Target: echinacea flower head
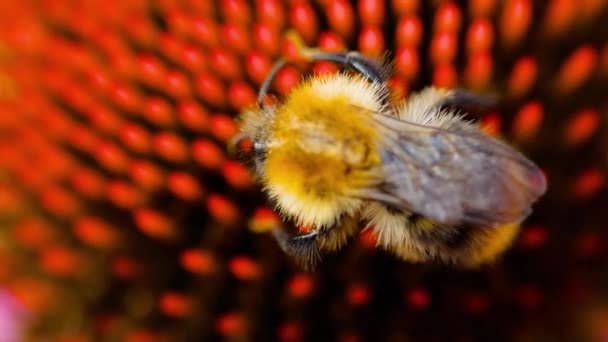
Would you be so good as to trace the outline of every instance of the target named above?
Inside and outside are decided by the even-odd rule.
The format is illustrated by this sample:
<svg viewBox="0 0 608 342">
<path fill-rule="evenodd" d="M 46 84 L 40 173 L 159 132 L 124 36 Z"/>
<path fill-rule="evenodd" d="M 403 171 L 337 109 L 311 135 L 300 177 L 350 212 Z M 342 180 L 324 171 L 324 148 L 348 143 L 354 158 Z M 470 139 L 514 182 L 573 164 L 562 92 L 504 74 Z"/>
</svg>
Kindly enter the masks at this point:
<svg viewBox="0 0 608 342">
<path fill-rule="evenodd" d="M 406 0 L 254 0 L 106 1 L 29 0 L 0 2 L 0 284 L 29 314 L 0 317 L 0 328 L 16 317 L 27 324 L 30 340 L 75 341 L 327 341 L 485 340 L 499 338 L 516 341 L 605 339 L 608 334 L 606 175 L 608 164 L 608 134 L 606 130 L 608 71 L 608 5 L 604 0 L 510 0 L 428 1 Z M 405 263 L 375 249 L 375 236 L 366 230 L 344 251 L 327 257 L 314 273 L 304 272 L 285 257 L 267 231 L 281 220 L 262 196 L 248 167 L 227 152 L 227 144 L 238 132 L 237 113 L 256 102 L 258 89 L 279 56 L 295 60 L 279 72 L 271 90 L 278 97 L 285 95 L 306 76 L 335 72 L 339 67 L 329 62 L 298 62 L 296 50 L 284 33 L 294 29 L 308 45 L 331 51 L 357 50 L 368 56 L 381 56 L 388 51 L 395 70 L 389 84 L 396 99 L 427 86 L 460 87 L 500 97 L 498 108 L 476 118 L 488 133 L 501 136 L 538 162 L 549 180 L 549 191 L 523 226 L 514 247 L 494 265 L 473 272 Z"/>
</svg>

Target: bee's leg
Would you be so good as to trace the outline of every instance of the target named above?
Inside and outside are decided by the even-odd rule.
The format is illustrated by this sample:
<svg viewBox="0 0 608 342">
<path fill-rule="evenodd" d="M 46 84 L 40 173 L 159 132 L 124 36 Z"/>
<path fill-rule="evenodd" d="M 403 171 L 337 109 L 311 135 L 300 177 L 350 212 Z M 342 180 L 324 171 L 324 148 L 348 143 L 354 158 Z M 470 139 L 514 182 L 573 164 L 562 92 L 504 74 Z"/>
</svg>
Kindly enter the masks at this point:
<svg viewBox="0 0 608 342">
<path fill-rule="evenodd" d="M 300 35 L 296 31 L 290 30 L 285 35 L 291 40 L 299 51 L 301 55 L 311 61 L 316 61 L 321 60 L 330 61 L 345 65 L 350 68 L 360 73 L 376 84 L 383 86 L 390 75 L 390 71 L 386 64 L 381 61 L 377 61 L 366 57 L 354 51 L 348 52 L 331 53 L 322 51 L 318 49 L 306 46 Z"/>
<path fill-rule="evenodd" d="M 283 59 L 279 59 L 275 64 L 267 77 L 262 84 L 258 93 L 258 104 L 260 108 L 264 109 L 264 99 L 270 87 L 276 76 L 282 67 L 286 65 L 287 61 Z"/>
<path fill-rule="evenodd" d="M 435 105 L 439 107 L 449 107 L 458 110 L 464 110 L 467 112 L 472 112 L 481 110 L 485 110 L 497 106 L 497 101 L 495 98 L 488 96 L 484 96 L 466 91 L 461 89 L 457 89 L 450 91 L 450 95 L 444 98 Z"/>
<path fill-rule="evenodd" d="M 319 260 L 321 256 L 321 250 L 319 240 L 320 233 L 316 231 L 308 234 L 293 236 L 286 232 L 280 228 L 273 228 L 272 233 L 280 247 L 285 253 L 294 258 L 305 268 L 313 268 Z"/>
<path fill-rule="evenodd" d="M 293 236 L 279 228 L 275 228 L 272 232 L 282 250 L 287 254 L 295 258 L 303 266 L 307 268 L 313 268 L 320 259 L 323 252 L 333 252 L 338 250 L 344 246 L 348 241 L 348 239 L 360 231 L 359 221 L 357 217 L 348 217 L 338 226 L 314 231 L 307 234 Z"/>
</svg>

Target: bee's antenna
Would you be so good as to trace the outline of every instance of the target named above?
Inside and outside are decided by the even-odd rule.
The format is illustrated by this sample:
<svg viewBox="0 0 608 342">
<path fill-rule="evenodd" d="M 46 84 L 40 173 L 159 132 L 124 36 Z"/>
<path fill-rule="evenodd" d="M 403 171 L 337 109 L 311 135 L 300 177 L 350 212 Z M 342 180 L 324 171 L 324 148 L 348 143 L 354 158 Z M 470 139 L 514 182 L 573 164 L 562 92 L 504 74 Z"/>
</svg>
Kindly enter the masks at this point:
<svg viewBox="0 0 608 342">
<path fill-rule="evenodd" d="M 367 58 L 357 52 L 351 51 L 352 52 L 334 53 L 327 53 L 318 51 L 311 54 L 314 60 L 324 60 L 343 64 L 366 77 L 375 84 L 382 85 L 385 81 L 383 76 L 379 69 L 379 66 L 375 65 L 374 61 Z"/>
<path fill-rule="evenodd" d="M 293 31 L 286 32 L 286 37 L 294 43 L 301 55 L 309 61 L 322 60 L 338 63 L 344 65 L 369 79 L 371 82 L 384 89 L 385 83 L 390 73 L 384 65 L 378 61 L 366 57 L 355 51 L 343 52 L 336 52 L 332 53 L 322 51 L 318 49 L 307 47 L 297 32 Z"/>
<path fill-rule="evenodd" d="M 373 83 L 385 90 L 385 83 L 388 76 L 384 66 L 372 59 L 369 59 L 355 51 L 331 53 L 312 48 L 307 47 L 298 34 L 294 31 L 289 31 L 285 36 L 295 44 L 301 56 L 310 61 L 321 60 L 335 62 L 346 66 L 363 75 Z M 275 64 L 267 77 L 261 86 L 258 95 L 258 104 L 260 108 L 264 109 L 264 99 L 271 85 L 281 68 L 287 64 L 287 60 L 283 59 L 279 59 Z"/>
<path fill-rule="evenodd" d="M 371 81 L 379 85 L 383 84 L 388 75 L 384 70 L 382 65 L 374 60 L 367 58 L 356 51 L 328 53 L 318 49 L 307 47 L 301 38 L 293 29 L 286 34 L 287 38 L 291 40 L 296 46 L 300 54 L 305 58 L 309 60 L 322 60 L 334 62 L 344 65 L 363 75 Z"/>
<path fill-rule="evenodd" d="M 279 59 L 275 64 L 267 77 L 264 81 L 260 88 L 258 95 L 258 104 L 260 108 L 264 109 L 264 99 L 270 87 L 276 76 L 282 67 L 286 65 L 287 61 L 284 59 Z"/>
</svg>

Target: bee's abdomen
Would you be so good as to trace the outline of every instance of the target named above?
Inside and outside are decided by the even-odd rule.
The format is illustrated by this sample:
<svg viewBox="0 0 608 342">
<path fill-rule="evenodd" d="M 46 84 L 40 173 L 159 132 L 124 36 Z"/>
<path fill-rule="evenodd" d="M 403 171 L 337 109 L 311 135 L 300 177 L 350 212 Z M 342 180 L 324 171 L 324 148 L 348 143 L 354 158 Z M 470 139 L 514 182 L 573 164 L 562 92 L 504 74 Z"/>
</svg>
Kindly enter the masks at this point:
<svg viewBox="0 0 608 342">
<path fill-rule="evenodd" d="M 470 267 L 493 261 L 510 245 L 518 230 L 518 224 L 508 224 L 495 227 L 486 227 L 463 223 L 458 225 L 446 226 L 438 224 L 419 214 L 411 214 L 406 220 L 406 229 L 410 229 L 413 245 L 417 246 L 423 259 L 438 259 L 443 262 Z"/>
<path fill-rule="evenodd" d="M 478 226 L 471 224 L 441 225 L 422 215 L 401 210 L 376 202 L 366 205 L 363 217 L 374 230 L 378 238 L 378 245 L 407 261 L 414 262 L 435 262 L 451 264 L 464 267 L 474 267 L 494 260 L 509 246 L 516 234 L 519 227 L 517 223 L 491 227 Z"/>
</svg>

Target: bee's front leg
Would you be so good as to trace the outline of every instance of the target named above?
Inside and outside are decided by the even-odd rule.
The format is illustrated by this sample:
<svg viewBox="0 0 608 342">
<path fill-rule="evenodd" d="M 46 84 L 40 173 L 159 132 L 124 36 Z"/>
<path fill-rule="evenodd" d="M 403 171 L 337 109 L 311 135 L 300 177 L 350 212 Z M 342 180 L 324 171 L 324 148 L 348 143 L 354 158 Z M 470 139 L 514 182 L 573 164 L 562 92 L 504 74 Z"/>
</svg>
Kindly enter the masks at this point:
<svg viewBox="0 0 608 342">
<path fill-rule="evenodd" d="M 314 268 L 321 257 L 321 249 L 319 236 L 321 232 L 317 231 L 302 235 L 298 235 L 294 236 L 286 232 L 280 228 L 273 228 L 272 233 L 280 247 L 286 254 L 296 259 L 299 264 L 304 267 L 310 269 Z"/>
<path fill-rule="evenodd" d="M 358 217 L 354 217 L 348 216 L 338 225 L 333 227 L 318 229 L 306 234 L 300 235 L 292 235 L 280 228 L 273 228 L 272 233 L 280 247 L 285 253 L 295 258 L 302 267 L 309 269 L 313 269 L 321 258 L 323 253 L 337 251 L 345 245 L 351 237 L 360 231 L 359 221 Z"/>
</svg>

